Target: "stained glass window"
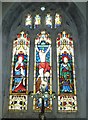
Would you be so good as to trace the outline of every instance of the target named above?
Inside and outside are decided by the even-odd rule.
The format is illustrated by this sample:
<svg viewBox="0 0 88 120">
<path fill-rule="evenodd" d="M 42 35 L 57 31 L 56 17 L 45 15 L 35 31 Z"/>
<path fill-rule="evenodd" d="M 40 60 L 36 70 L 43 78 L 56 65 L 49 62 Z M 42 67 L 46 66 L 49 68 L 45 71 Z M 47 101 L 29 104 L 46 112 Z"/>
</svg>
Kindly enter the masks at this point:
<svg viewBox="0 0 88 120">
<path fill-rule="evenodd" d="M 35 53 L 34 68 L 34 93 L 40 93 L 45 92 L 51 94 L 52 94 L 52 72 L 51 55 L 52 57 L 51 50 L 51 40 L 49 36 L 49 34 L 48 34 L 44 31 L 43 31 L 39 34 L 38 34 L 36 39 L 35 40 Z M 37 99 L 34 98 L 33 105 L 33 109 L 36 111 L 40 110 L 40 108 L 42 105 L 42 100 L 41 98 Z M 51 111 L 52 109 L 52 98 L 49 99 L 45 98 L 44 101 L 45 110 L 47 111 Z"/>
<path fill-rule="evenodd" d="M 56 12 L 55 19 L 55 28 L 57 28 L 61 26 L 62 19 L 61 15 L 60 15 L 57 13 Z"/>
<path fill-rule="evenodd" d="M 46 21 L 46 25 L 51 28 L 52 28 L 52 15 L 51 17 L 50 13 L 48 13 L 45 20 Z"/>
<path fill-rule="evenodd" d="M 69 34 L 67 34 L 64 30 L 60 35 L 59 33 L 59 38 L 58 36 L 56 43 L 57 41 L 57 67 L 58 83 L 58 110 L 61 111 L 77 111 L 77 104 L 76 89 L 76 83 L 75 74 L 74 59 L 74 50 L 73 41 Z"/>
<path fill-rule="evenodd" d="M 26 17 L 25 22 L 25 26 L 30 27 L 28 28 L 32 28 L 32 17 L 29 13 Z"/>
<path fill-rule="evenodd" d="M 35 17 L 34 22 L 34 28 L 37 28 L 41 23 L 41 18 L 38 13 Z"/>
<path fill-rule="evenodd" d="M 27 99 L 28 95 L 27 97 L 28 93 L 28 77 L 29 61 L 29 55 L 30 41 L 29 37 L 22 31 L 19 35 L 18 33 L 16 40 L 13 41 L 13 46 L 12 61 L 11 75 L 10 82 L 10 90 L 9 105 L 9 110 L 27 110 Z"/>
<path fill-rule="evenodd" d="M 35 17 L 32 16 L 29 14 L 26 16 L 25 22 L 25 26 L 30 27 L 28 28 L 32 28 L 32 22 L 34 25 L 34 29 L 39 27 L 40 26 L 42 22 L 41 21 L 41 16 L 38 14 L 37 13 Z M 59 28 L 61 26 L 62 22 L 62 16 L 60 14 L 56 13 L 55 16 L 55 22 L 54 26 L 55 28 Z M 45 18 L 45 22 L 46 26 L 49 26 L 47 27 L 52 28 L 53 27 L 52 24 L 54 21 L 52 19 L 52 15 L 51 17 L 50 13 L 47 13 L 46 17 Z M 44 7 L 41 7 L 41 10 L 44 11 L 45 9 Z M 34 20 L 33 22 L 32 17 L 34 18 Z M 43 10 L 43 9 L 44 9 L 44 10 Z"/>
</svg>

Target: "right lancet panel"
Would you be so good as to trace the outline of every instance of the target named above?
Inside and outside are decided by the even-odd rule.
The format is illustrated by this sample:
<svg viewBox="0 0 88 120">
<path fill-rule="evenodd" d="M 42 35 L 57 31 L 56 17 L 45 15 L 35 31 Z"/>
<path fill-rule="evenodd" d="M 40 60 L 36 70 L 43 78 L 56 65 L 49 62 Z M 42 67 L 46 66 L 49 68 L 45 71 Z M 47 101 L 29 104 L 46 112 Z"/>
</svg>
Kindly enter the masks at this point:
<svg viewBox="0 0 88 120">
<path fill-rule="evenodd" d="M 74 65 L 74 49 L 72 37 L 71 39 L 69 34 L 68 34 L 64 31 L 60 34 L 59 35 L 59 39 L 58 37 L 56 43 L 57 41 L 57 68 L 58 84 L 58 111 L 69 111 L 67 112 L 73 111 L 77 111 L 77 103 L 76 88 L 75 70 Z"/>
</svg>

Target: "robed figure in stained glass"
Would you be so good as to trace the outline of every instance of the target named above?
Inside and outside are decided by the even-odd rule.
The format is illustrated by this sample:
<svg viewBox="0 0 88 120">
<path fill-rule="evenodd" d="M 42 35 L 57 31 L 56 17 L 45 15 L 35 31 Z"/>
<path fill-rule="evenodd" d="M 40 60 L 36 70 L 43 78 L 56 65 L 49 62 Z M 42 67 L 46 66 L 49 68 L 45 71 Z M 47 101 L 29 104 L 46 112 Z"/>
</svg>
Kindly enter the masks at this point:
<svg viewBox="0 0 88 120">
<path fill-rule="evenodd" d="M 28 28 L 32 28 L 32 16 L 29 14 L 28 14 L 25 21 L 25 26 L 30 27 Z"/>
<path fill-rule="evenodd" d="M 18 57 L 18 59 L 16 63 L 15 64 L 14 72 L 15 76 L 15 77 L 12 90 L 14 92 L 19 92 L 26 91 L 25 84 L 26 68 L 26 64 L 24 62 L 24 54 L 19 54 Z"/>
<path fill-rule="evenodd" d="M 61 15 L 60 15 L 57 13 L 56 12 L 55 19 L 55 28 L 56 28 L 60 27 L 62 22 Z"/>
<path fill-rule="evenodd" d="M 29 55 L 30 41 L 30 37 L 29 39 L 28 34 L 24 33 L 24 31 L 21 31 L 18 35 L 17 33 L 17 37 L 13 42 L 13 46 L 12 61 L 12 68 L 11 72 L 10 85 L 10 90 L 9 105 L 9 110 L 27 110 L 27 106 L 28 90 L 28 76 L 29 60 Z"/>
<path fill-rule="evenodd" d="M 62 81 L 62 87 L 61 92 L 72 92 L 71 85 L 70 85 L 72 82 L 72 77 L 71 79 L 72 73 L 71 63 L 69 63 L 69 59 L 70 59 L 68 55 L 64 54 L 62 54 L 62 62 L 60 66 L 60 81 Z"/>
<path fill-rule="evenodd" d="M 57 39 L 57 66 L 58 82 L 58 110 L 61 111 L 76 111 L 77 109 L 77 104 L 76 89 L 76 81 L 75 76 L 74 61 L 74 50 L 73 41 L 69 34 L 68 34 L 65 31 L 61 32 L 59 35 L 58 33 L 59 37 Z"/>
<path fill-rule="evenodd" d="M 38 26 L 41 25 L 41 18 L 39 14 L 38 13 L 35 17 L 34 22 L 34 28 L 40 27 Z"/>
<path fill-rule="evenodd" d="M 52 16 L 49 14 L 47 14 L 46 19 L 46 25 L 51 28 L 52 28 Z"/>
</svg>

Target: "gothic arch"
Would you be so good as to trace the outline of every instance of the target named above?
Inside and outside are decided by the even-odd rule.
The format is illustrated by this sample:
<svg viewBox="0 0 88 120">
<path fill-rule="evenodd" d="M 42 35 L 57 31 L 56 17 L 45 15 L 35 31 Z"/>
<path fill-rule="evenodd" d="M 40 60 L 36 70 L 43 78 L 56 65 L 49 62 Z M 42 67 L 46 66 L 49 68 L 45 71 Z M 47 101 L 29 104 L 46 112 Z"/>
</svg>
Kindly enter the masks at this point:
<svg viewBox="0 0 88 120">
<path fill-rule="evenodd" d="M 19 31 L 24 29 L 24 30 L 28 32 L 30 36 L 33 41 L 31 41 L 31 50 L 34 51 L 33 47 L 34 45 L 34 38 L 35 38 L 37 33 L 44 29 L 51 34 L 52 40 L 52 44 L 54 44 L 54 46 L 52 50 L 53 52 L 53 67 L 54 65 L 53 70 L 57 71 L 56 70 L 56 65 L 55 62 L 54 57 L 56 56 L 54 47 L 56 47 L 55 44 L 54 40 L 56 40 L 56 37 L 59 32 L 63 30 L 66 30 L 68 33 L 71 32 L 74 40 L 74 44 L 76 53 L 75 55 L 76 73 L 76 78 L 78 82 L 77 85 L 77 90 L 80 91 L 82 87 L 81 94 L 79 91 L 77 95 L 78 97 L 78 108 L 79 110 L 76 114 L 72 113 L 68 115 L 65 113 L 57 113 L 57 100 L 53 101 L 54 107 L 54 111 L 52 111 L 52 113 L 51 117 L 53 118 L 57 117 L 55 118 L 69 117 L 67 118 L 75 117 L 77 117 L 75 118 L 84 116 L 85 118 L 85 105 L 83 104 L 85 101 L 82 96 L 83 95 L 84 97 L 85 89 L 83 88 L 82 88 L 84 82 L 82 79 L 86 80 L 85 75 L 85 59 L 82 58 L 85 58 L 85 49 L 82 49 L 83 45 L 85 48 L 85 21 L 83 16 L 80 11 L 75 4 L 76 3 L 44 3 L 43 5 L 43 3 L 12 3 L 8 10 L 3 17 L 3 24 L 2 22 L 3 28 L 3 39 L 2 43 L 3 47 L 3 65 L 7 67 L 3 67 L 3 71 L 2 69 L 3 75 L 3 97 L 3 118 L 9 118 L 17 116 L 17 118 L 22 117 L 26 118 L 31 118 L 32 114 L 35 119 L 36 115 L 38 118 L 38 113 L 34 114 L 31 107 L 32 103 L 32 100 L 29 98 L 28 112 L 26 113 L 14 113 L 14 116 L 12 112 L 8 112 L 8 105 L 9 87 L 9 82 L 11 66 L 10 67 L 11 61 L 11 51 L 12 49 L 11 44 L 10 44 L 13 37 L 12 36 L 16 37 L 15 36 Z M 56 30 L 54 30 L 55 32 L 55 34 L 53 34 L 53 30 L 50 29 L 45 27 L 38 29 L 38 31 L 34 30 L 30 31 L 32 30 L 25 29 L 25 27 L 23 26 L 21 26 L 23 23 L 22 19 L 29 9 L 34 9 L 34 5 L 35 7 L 36 5 L 37 4 L 37 7 L 44 5 L 49 8 L 53 10 L 54 12 L 55 8 L 59 8 L 63 16 L 65 16 L 64 22 L 66 23 L 60 29 Z M 28 71 L 30 71 L 30 80 L 32 84 L 33 75 L 33 68 L 32 68 Z M 33 53 L 32 51 L 30 58 L 31 57 L 31 63 L 33 60 Z M 56 79 L 56 72 L 54 72 L 53 75 L 53 79 Z M 57 90 L 56 86 L 53 86 L 53 88 L 56 92 Z M 31 84 L 30 86 L 29 84 L 29 90 L 33 89 L 32 88 Z M 80 63 L 84 62 L 84 66 Z M 48 113 L 46 117 L 50 117 Z M 33 65 L 33 63 L 32 63 L 30 67 L 34 66 Z M 77 61 L 81 60 L 80 61 L 80 62 Z M 80 18 L 80 22 L 79 20 Z M 22 22 L 22 24 L 20 23 Z M 35 36 L 34 34 L 35 32 Z M 6 56 L 6 60 L 5 58 Z M 30 110 L 30 114 L 29 112 Z M 4 6 L 4 3 L 3 4 Z M 11 11 L 13 12 L 10 12 Z M 13 19 L 10 19 L 11 18 Z M 81 68 L 83 69 L 80 69 Z M 86 84 L 86 81 L 85 82 Z M 79 84 L 80 83 L 82 84 Z"/>
</svg>

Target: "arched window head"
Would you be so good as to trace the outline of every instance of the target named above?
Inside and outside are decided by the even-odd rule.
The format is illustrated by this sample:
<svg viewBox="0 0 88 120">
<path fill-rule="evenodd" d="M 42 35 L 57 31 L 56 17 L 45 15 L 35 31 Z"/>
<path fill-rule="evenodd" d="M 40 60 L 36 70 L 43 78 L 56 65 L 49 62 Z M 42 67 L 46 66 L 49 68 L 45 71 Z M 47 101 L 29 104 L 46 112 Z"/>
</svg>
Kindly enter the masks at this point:
<svg viewBox="0 0 88 120">
<path fill-rule="evenodd" d="M 48 92 L 51 96 L 52 92 L 52 66 L 51 62 L 52 64 L 51 59 L 52 56 L 51 51 L 51 40 L 48 33 L 45 32 L 47 31 L 41 31 L 41 33 L 37 35 L 36 39 L 35 40 L 35 58 L 34 63 L 35 61 L 34 68 L 34 93 L 39 94 L 44 93 L 44 102 L 45 110 L 47 111 L 51 111 L 52 109 L 52 98 L 48 99 L 47 96 Z M 42 106 L 42 99 L 40 98 L 36 99 L 34 99 L 33 104 L 34 107 L 32 108 L 37 111 L 38 109 L 39 111 Z"/>
<path fill-rule="evenodd" d="M 12 60 L 11 76 L 10 81 L 10 90 L 9 105 L 9 110 L 27 110 L 27 106 L 28 92 L 28 77 L 29 61 L 29 55 L 30 43 L 30 39 L 27 35 L 27 34 L 22 31 L 21 33 L 17 35 L 17 38 L 13 41 L 13 45 Z"/>
<path fill-rule="evenodd" d="M 45 22 L 43 23 L 42 19 L 41 18 L 42 18 L 42 15 L 41 16 L 39 14 L 36 14 L 34 17 L 31 15 L 30 14 L 27 14 L 26 19 L 25 19 L 25 26 L 27 26 L 28 28 L 32 29 L 32 23 L 34 25 L 34 29 L 38 28 L 41 25 L 42 26 L 44 23 L 48 28 L 59 28 L 61 26 L 62 23 L 62 16 L 58 13 L 55 14 L 55 16 L 51 16 L 51 14 L 49 13 L 46 14 L 46 16 L 43 16 L 43 17 L 45 17 Z M 54 20 L 52 18 L 56 18 Z M 41 8 L 43 10 L 44 8 Z M 32 18 L 33 17 L 33 19 Z M 55 25 L 53 26 L 53 25 Z M 34 19 L 34 20 L 33 20 Z"/>
<path fill-rule="evenodd" d="M 69 34 L 67 34 L 64 30 L 63 32 L 59 34 L 59 36 L 56 41 L 57 45 L 57 72 L 58 80 L 57 78 L 58 82 L 58 111 L 77 111 L 77 104 L 76 89 L 76 83 L 75 74 L 74 59 L 74 50 L 73 41 Z"/>
</svg>

